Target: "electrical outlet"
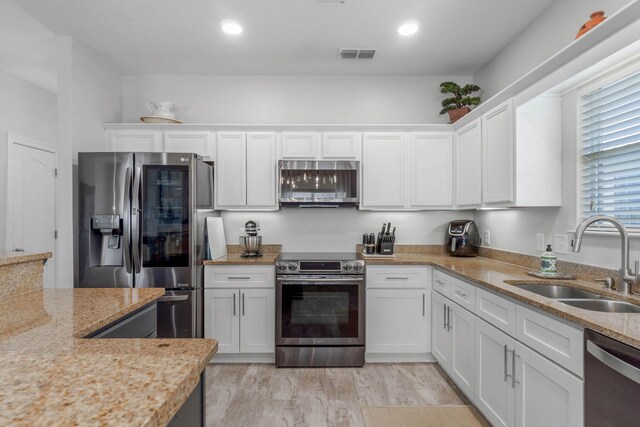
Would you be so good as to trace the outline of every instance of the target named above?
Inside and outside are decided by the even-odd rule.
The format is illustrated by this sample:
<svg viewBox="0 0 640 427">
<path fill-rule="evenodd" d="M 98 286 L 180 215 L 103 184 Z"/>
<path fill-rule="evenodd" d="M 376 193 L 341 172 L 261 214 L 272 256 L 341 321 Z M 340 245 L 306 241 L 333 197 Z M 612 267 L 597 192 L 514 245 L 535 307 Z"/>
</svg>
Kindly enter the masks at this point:
<svg viewBox="0 0 640 427">
<path fill-rule="evenodd" d="M 485 230 L 484 233 L 484 245 L 489 246 L 490 246 L 491 242 L 490 230 Z"/>
<path fill-rule="evenodd" d="M 537 234 L 536 235 L 536 250 L 540 252 L 544 252 L 545 250 L 545 238 L 544 234 L 539 233 Z"/>
<path fill-rule="evenodd" d="M 557 253 L 563 254 L 567 254 L 568 252 L 568 246 L 567 242 L 568 236 L 563 234 L 555 234 L 554 237 L 554 245 L 553 250 Z"/>
</svg>

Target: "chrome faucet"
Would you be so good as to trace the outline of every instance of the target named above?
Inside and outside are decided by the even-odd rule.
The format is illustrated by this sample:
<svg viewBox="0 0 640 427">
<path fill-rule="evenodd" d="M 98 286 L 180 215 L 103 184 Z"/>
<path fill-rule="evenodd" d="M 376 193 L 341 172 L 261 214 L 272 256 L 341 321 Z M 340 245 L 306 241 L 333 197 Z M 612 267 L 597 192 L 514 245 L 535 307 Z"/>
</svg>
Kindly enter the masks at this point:
<svg viewBox="0 0 640 427">
<path fill-rule="evenodd" d="M 582 240 L 584 233 L 589 226 L 595 222 L 607 222 L 616 227 L 620 234 L 622 239 L 621 246 L 621 257 L 620 280 L 618 286 L 618 292 L 625 294 L 632 294 L 632 285 L 640 283 L 640 276 L 638 273 L 638 262 L 636 262 L 636 270 L 633 274 L 629 266 L 629 234 L 625 227 L 620 221 L 613 217 L 605 215 L 596 215 L 585 219 L 578 225 L 575 231 L 575 239 L 572 250 L 574 252 L 579 252 L 581 247 Z"/>
</svg>

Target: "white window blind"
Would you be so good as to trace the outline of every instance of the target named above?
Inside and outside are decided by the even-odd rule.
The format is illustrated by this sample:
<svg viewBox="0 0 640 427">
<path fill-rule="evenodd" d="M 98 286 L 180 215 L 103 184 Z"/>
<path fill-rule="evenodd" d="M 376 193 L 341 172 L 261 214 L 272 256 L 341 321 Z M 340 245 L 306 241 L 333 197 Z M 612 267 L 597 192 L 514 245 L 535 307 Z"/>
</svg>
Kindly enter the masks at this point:
<svg viewBox="0 0 640 427">
<path fill-rule="evenodd" d="M 582 219 L 599 213 L 616 217 L 628 227 L 640 229 L 640 72 L 636 72 L 625 77 L 606 84 L 581 96 L 579 100 L 580 117 L 579 124 L 579 131 L 581 166 L 581 184 L 580 211 Z"/>
</svg>

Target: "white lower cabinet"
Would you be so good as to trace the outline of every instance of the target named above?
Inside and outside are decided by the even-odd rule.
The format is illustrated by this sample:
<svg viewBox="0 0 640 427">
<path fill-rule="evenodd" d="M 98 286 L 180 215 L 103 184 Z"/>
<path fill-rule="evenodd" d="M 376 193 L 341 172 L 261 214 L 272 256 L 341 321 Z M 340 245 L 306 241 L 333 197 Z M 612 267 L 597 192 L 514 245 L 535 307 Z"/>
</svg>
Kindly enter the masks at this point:
<svg viewBox="0 0 640 427">
<path fill-rule="evenodd" d="M 475 369 L 475 315 L 450 300 L 434 290 L 432 294 L 432 338 L 432 353 L 441 366 L 468 397 L 473 401 L 475 392 Z"/>
<path fill-rule="evenodd" d="M 242 289 L 240 292 L 240 352 L 245 353 L 270 353 L 275 352 L 275 295 L 273 289 Z"/>
<path fill-rule="evenodd" d="M 215 338 L 218 342 L 218 353 L 238 353 L 240 350 L 240 324 L 238 312 L 239 290 L 235 289 L 206 289 L 204 293 L 205 295 L 205 325 L 204 332 L 205 338 Z"/>
</svg>

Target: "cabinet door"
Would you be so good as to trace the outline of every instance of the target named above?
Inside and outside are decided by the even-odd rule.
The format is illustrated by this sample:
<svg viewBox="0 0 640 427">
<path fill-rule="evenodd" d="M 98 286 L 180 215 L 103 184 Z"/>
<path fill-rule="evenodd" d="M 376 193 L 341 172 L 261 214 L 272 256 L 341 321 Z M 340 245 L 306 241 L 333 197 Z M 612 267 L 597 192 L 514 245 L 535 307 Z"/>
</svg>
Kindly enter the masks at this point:
<svg viewBox="0 0 640 427">
<path fill-rule="evenodd" d="M 431 319 L 432 335 L 432 353 L 440 365 L 447 373 L 451 373 L 452 343 L 451 335 L 447 323 L 447 309 L 451 304 L 449 300 L 434 290 L 432 293 L 432 315 Z"/>
<path fill-rule="evenodd" d="M 484 204 L 499 204 L 512 203 L 514 199 L 514 149 L 513 110 L 512 99 L 483 115 L 482 128 L 482 166 L 483 184 L 482 199 Z"/>
<path fill-rule="evenodd" d="M 318 134 L 314 132 L 282 132 L 282 159 L 314 159 L 318 157 Z"/>
<path fill-rule="evenodd" d="M 543 426 L 576 427 L 583 426 L 583 381 L 568 372 L 536 352 L 519 343 L 516 347 L 516 427 Z"/>
<path fill-rule="evenodd" d="M 409 146 L 409 158 L 410 174 L 411 208 L 451 208 L 453 204 L 453 138 L 451 133 L 413 133 Z"/>
<path fill-rule="evenodd" d="M 215 338 L 218 342 L 218 353 L 238 353 L 240 350 L 240 324 L 239 301 L 239 292 L 235 289 L 208 289 L 204 292 L 205 296 L 205 325 L 204 330 L 205 338 Z"/>
<path fill-rule="evenodd" d="M 427 353 L 429 349 L 430 336 L 428 325 L 428 313 L 429 309 L 427 288 L 407 290 L 397 289 L 367 289 L 366 353 Z"/>
<path fill-rule="evenodd" d="M 515 347 L 515 340 L 481 319 L 476 319 L 476 381 L 475 404 L 493 426 L 513 426 L 515 419 L 515 394 L 512 384 L 512 352 Z"/>
<path fill-rule="evenodd" d="M 162 151 L 176 153 L 195 153 L 207 158 L 211 158 L 214 156 L 214 152 L 211 132 L 207 131 L 166 131 L 164 134 L 164 142 Z"/>
<path fill-rule="evenodd" d="M 394 208 L 398 209 L 404 207 L 404 146 L 402 133 L 365 133 L 363 141 L 362 179 L 363 194 L 361 208 Z"/>
<path fill-rule="evenodd" d="M 246 136 L 244 132 L 219 132 L 217 136 L 217 161 L 215 169 L 216 205 L 218 209 L 232 208 L 242 208 L 246 206 Z"/>
<path fill-rule="evenodd" d="M 277 200 L 276 180 L 277 170 L 275 133 L 269 132 L 251 132 L 246 135 L 247 140 L 246 142 L 247 152 L 246 156 L 247 178 L 247 192 L 246 197 L 247 203 L 247 207 L 266 209 L 277 209 Z"/>
<path fill-rule="evenodd" d="M 361 134 L 352 132 L 327 132 L 322 134 L 322 142 L 321 146 L 322 158 L 327 159 L 357 159 L 361 143 Z"/>
<path fill-rule="evenodd" d="M 159 141 L 159 133 L 155 130 L 139 130 L 134 129 L 130 130 L 111 130 L 107 132 L 107 151 L 120 152 L 154 152 L 159 151 L 160 146 Z"/>
<path fill-rule="evenodd" d="M 451 333 L 452 348 L 450 376 L 468 397 L 471 401 L 475 401 L 475 330 L 476 316 L 472 313 L 454 303 L 451 306 L 450 320 L 452 324 Z"/>
<path fill-rule="evenodd" d="M 275 353 L 275 290 L 273 289 L 240 289 L 241 316 L 240 327 L 240 351 L 243 353 Z"/>
<path fill-rule="evenodd" d="M 482 130 L 481 119 L 478 119 L 456 132 L 456 156 L 455 175 L 456 186 L 456 207 L 477 207 L 481 205 L 482 176 L 481 172 L 482 156 Z"/>
</svg>

